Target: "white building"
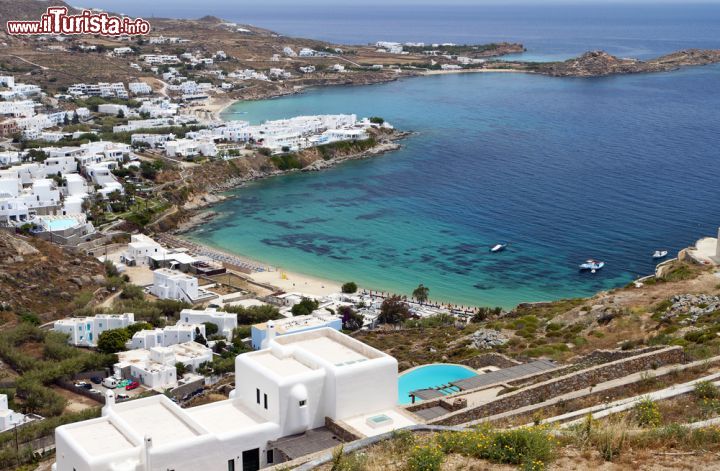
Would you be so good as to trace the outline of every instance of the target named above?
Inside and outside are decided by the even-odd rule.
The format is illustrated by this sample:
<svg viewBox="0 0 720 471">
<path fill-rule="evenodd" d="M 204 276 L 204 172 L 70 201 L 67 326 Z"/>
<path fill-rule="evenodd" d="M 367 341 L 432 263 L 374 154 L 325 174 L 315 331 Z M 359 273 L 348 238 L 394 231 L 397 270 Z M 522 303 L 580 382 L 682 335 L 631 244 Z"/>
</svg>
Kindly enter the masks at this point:
<svg viewBox="0 0 720 471">
<path fill-rule="evenodd" d="M 129 47 L 120 47 L 118 48 L 114 48 L 113 50 L 113 54 L 116 55 L 122 55 L 135 53 L 133 49 Z"/>
<path fill-rule="evenodd" d="M 22 413 L 16 412 L 9 408 L 8 398 L 6 394 L 0 394 L 0 432 L 3 432 L 12 428 L 17 425 L 21 425 L 27 422 L 28 418 Z"/>
<path fill-rule="evenodd" d="M 189 139 L 179 139 L 172 141 L 167 141 L 165 144 L 166 155 L 172 157 L 190 157 L 198 155 L 209 156 L 211 157 L 217 155 L 217 149 L 215 143 L 210 139 L 201 139 L 197 140 Z"/>
<path fill-rule="evenodd" d="M 180 312 L 180 322 L 187 324 L 197 324 L 210 323 L 218 326 L 218 334 L 225 336 L 228 340 L 232 339 L 233 330 L 238 327 L 237 320 L 237 315 L 232 313 L 220 312 L 213 308 L 208 308 L 204 310 L 185 309 Z"/>
<path fill-rule="evenodd" d="M 312 313 L 314 314 L 283 318 L 278 320 L 256 324 L 251 327 L 252 347 L 257 350 L 267 347 L 270 325 L 274 325 L 275 336 L 280 336 L 285 335 L 328 327 L 337 330 L 342 330 L 342 319 L 334 315 L 319 313 Z"/>
<path fill-rule="evenodd" d="M 199 287 L 197 278 L 178 271 L 164 268 L 160 268 L 153 272 L 153 284 L 150 288 L 151 293 L 161 299 L 171 299 L 193 303 L 205 301 L 218 296 Z M 191 323 L 198 323 L 193 320 Z"/>
<path fill-rule="evenodd" d="M 96 84 L 77 83 L 68 88 L 68 92 L 70 95 L 83 96 L 94 96 L 109 97 L 128 98 L 128 94 L 123 83 L 122 82 L 112 83 L 100 82 Z"/>
<path fill-rule="evenodd" d="M 152 93 L 152 87 L 144 82 L 131 82 L 127 84 L 130 92 L 136 95 L 148 94 Z"/>
<path fill-rule="evenodd" d="M 181 363 L 191 371 L 195 371 L 203 363 L 212 361 L 213 354 L 211 349 L 194 341 L 190 341 L 165 347 L 158 346 L 147 349 L 137 349 L 118 353 L 118 362 L 113 367 L 115 379 L 132 379 L 152 389 L 163 390 L 177 385 L 177 375 L 176 364 Z"/>
<path fill-rule="evenodd" d="M 167 326 L 161 329 L 157 328 L 152 330 L 142 330 L 135 333 L 130 342 L 130 349 L 149 349 L 157 346 L 166 347 L 182 343 L 194 341 L 199 334 L 206 339 L 206 330 L 204 324 L 191 324 L 180 322 L 173 326 Z"/>
<path fill-rule="evenodd" d="M 324 426 L 328 418 L 367 437 L 415 424 L 412 420 L 397 409 L 397 363 L 395 359 L 331 328 L 273 338 L 268 349 L 237 356 L 235 365 L 237 384 L 229 399 L 201 406 L 183 409 L 162 395 L 115 404 L 113 393 L 109 393 L 102 417 L 59 427 L 56 431 L 56 471 L 108 471 L 113 469 L 195 471 L 199 469 L 252 471 L 280 461 L 281 453 L 273 442 L 283 437 L 295 435 Z"/>
<path fill-rule="evenodd" d="M 52 330 L 64 333 L 69 336 L 69 343 L 75 346 L 95 347 L 101 333 L 108 330 L 123 328 L 135 323 L 133 312 L 123 314 L 99 314 L 93 317 L 87 317 L 67 318 L 55 321 Z"/>
<path fill-rule="evenodd" d="M 170 133 L 171 134 L 131 134 L 131 143 L 134 145 L 140 145 L 144 144 L 153 148 L 165 147 L 164 146 L 167 141 L 175 140 L 176 136 L 175 135 Z"/>
<path fill-rule="evenodd" d="M 123 116 L 128 117 L 130 113 L 130 111 L 127 105 L 113 104 L 108 103 L 106 104 L 102 104 L 98 105 L 98 112 L 102 114 L 118 115 L 122 112 Z"/>
</svg>

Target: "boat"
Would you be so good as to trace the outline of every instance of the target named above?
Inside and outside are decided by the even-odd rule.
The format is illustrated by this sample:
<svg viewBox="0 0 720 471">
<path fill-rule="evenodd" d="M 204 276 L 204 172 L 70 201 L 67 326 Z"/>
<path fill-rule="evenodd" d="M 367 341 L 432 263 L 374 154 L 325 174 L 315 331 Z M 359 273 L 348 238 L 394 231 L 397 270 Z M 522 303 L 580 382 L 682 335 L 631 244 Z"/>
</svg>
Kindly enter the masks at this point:
<svg viewBox="0 0 720 471">
<path fill-rule="evenodd" d="M 667 256 L 668 252 L 667 250 L 656 250 L 652 256 L 654 259 L 658 259 L 663 258 Z"/>
<path fill-rule="evenodd" d="M 506 249 L 508 245 L 507 243 L 499 243 L 495 245 L 490 249 L 490 252 L 494 252 L 493 253 L 502 251 Z"/>
<path fill-rule="evenodd" d="M 579 269 L 582 271 L 587 271 L 588 269 L 591 273 L 595 273 L 598 270 L 604 267 L 605 263 L 604 261 L 598 261 L 593 259 L 589 259 L 584 263 L 579 265 Z"/>
</svg>

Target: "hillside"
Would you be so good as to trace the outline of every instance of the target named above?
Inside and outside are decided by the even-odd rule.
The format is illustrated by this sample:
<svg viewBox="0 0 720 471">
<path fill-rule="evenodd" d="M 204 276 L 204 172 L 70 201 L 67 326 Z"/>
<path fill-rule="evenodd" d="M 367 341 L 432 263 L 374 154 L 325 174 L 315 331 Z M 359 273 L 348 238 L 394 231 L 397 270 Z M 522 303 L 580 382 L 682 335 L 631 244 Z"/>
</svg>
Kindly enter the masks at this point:
<svg viewBox="0 0 720 471">
<path fill-rule="evenodd" d="M 58 247 L 42 240 L 14 235 L 0 230 L 0 298 L 2 305 L 0 316 L 3 328 L 13 325 L 21 318 L 34 323 L 44 323 L 66 316 L 83 307 L 93 298 L 96 291 L 99 298 L 104 294 L 102 288 L 106 282 L 103 265 L 94 258 L 82 255 L 69 253 Z"/>
</svg>

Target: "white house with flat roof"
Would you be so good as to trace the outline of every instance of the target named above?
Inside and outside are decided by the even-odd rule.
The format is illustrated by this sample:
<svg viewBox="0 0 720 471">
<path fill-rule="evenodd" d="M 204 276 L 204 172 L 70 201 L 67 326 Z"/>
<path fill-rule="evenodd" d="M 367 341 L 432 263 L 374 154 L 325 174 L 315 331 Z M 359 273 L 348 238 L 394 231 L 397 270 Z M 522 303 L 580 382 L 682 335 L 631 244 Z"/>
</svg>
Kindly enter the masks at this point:
<svg viewBox="0 0 720 471">
<path fill-rule="evenodd" d="M 183 309 L 180 313 L 180 319 L 178 323 L 195 324 L 211 323 L 217 326 L 219 334 L 225 336 L 228 340 L 232 339 L 233 330 L 238 327 L 237 319 L 237 315 L 233 313 L 220 312 L 215 308 L 208 308 L 203 310 L 187 309 Z"/>
<path fill-rule="evenodd" d="M 158 346 L 147 349 L 138 349 L 117 353 L 119 362 L 114 365 L 113 369 L 115 379 L 130 379 L 138 382 L 152 389 L 163 390 L 176 386 L 178 381 L 176 368 L 176 364 L 180 363 L 193 372 L 203 363 L 212 361 L 213 354 L 211 349 L 194 341 L 164 347 Z"/>
<path fill-rule="evenodd" d="M 150 290 L 152 294 L 162 299 L 171 299 L 189 301 L 198 298 L 198 282 L 197 278 L 191 276 L 175 270 L 162 268 L 153 271 L 153 284 Z"/>
<path fill-rule="evenodd" d="M 162 395 L 116 404 L 110 390 L 101 417 L 56 428 L 56 456 L 55 471 L 165 470 L 188 471 L 203 469 L 216 471 L 235 470 L 253 471 L 281 461 L 283 454 L 277 439 L 323 427 L 327 417 L 341 425 L 351 423 L 362 435 L 376 435 L 416 423 L 397 408 L 397 360 L 384 353 L 330 328 L 272 338 L 267 349 L 240 355 L 235 359 L 236 388 L 225 401 L 183 409 Z"/>
<path fill-rule="evenodd" d="M 93 317 L 81 317 L 67 318 L 55 321 L 52 330 L 69 335 L 69 343 L 75 346 L 95 347 L 100 334 L 105 331 L 114 329 L 123 328 L 135 323 L 133 312 L 122 314 L 98 314 Z"/>
<path fill-rule="evenodd" d="M 206 329 L 204 324 L 191 324 L 180 322 L 178 324 L 150 330 L 142 330 L 135 333 L 130 341 L 130 349 L 147 349 L 158 346 L 166 347 L 177 344 L 194 341 L 199 334 L 206 338 Z"/>
<path fill-rule="evenodd" d="M 9 408 L 8 398 L 6 394 L 0 394 L 0 432 L 3 432 L 12 428 L 18 425 L 22 425 L 28 421 L 24 414 L 16 412 Z"/>
<path fill-rule="evenodd" d="M 274 324 L 275 336 L 279 336 L 327 327 L 340 331 L 342 328 L 342 319 L 334 315 L 317 312 L 309 315 L 296 316 L 252 325 L 251 329 L 252 347 L 257 350 L 267 347 L 269 326 L 270 323 Z"/>
<path fill-rule="evenodd" d="M 126 250 L 121 255 L 121 261 L 129 266 L 141 265 L 145 266 L 149 265 L 150 257 L 157 256 L 162 256 L 167 254 L 168 250 L 164 248 L 157 242 L 153 239 L 143 234 L 131 235 L 131 241 L 128 245 Z"/>
</svg>

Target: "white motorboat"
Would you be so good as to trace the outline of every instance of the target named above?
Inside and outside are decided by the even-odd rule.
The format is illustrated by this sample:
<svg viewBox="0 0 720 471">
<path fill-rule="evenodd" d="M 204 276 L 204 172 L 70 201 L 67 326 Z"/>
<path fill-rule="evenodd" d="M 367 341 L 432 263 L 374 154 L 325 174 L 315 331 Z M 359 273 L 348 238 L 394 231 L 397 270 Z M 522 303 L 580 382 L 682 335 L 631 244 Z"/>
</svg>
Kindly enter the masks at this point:
<svg viewBox="0 0 720 471">
<path fill-rule="evenodd" d="M 652 254 L 653 259 L 659 259 L 663 258 L 667 256 L 668 252 L 667 250 L 656 250 L 653 255 Z"/>
<path fill-rule="evenodd" d="M 603 261 L 598 261 L 593 259 L 589 259 L 584 263 L 579 265 L 579 269 L 582 271 L 589 271 L 594 274 L 596 271 L 602 269 L 606 263 Z"/>
<path fill-rule="evenodd" d="M 500 243 L 502 244 L 497 244 L 493 246 L 489 251 L 494 253 L 502 251 L 506 249 L 508 244 L 506 243 Z"/>
</svg>

